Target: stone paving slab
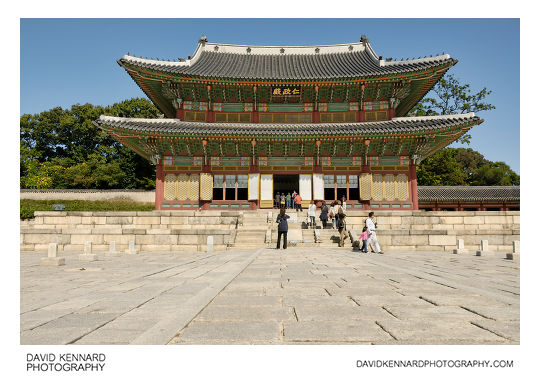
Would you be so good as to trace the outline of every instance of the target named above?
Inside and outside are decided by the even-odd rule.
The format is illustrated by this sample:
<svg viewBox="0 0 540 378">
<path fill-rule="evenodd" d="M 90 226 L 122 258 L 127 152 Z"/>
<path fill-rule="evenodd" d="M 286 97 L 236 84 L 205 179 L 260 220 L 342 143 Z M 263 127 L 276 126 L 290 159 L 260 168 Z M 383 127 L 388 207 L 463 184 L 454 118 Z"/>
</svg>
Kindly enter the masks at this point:
<svg viewBox="0 0 540 378">
<path fill-rule="evenodd" d="M 45 253 L 21 253 L 21 344 L 347 344 L 520 344 L 520 293 L 519 260 L 508 261 L 495 257 L 481 257 L 434 252 L 388 252 L 383 255 L 354 253 L 347 249 L 299 247 L 277 253 L 274 249 L 224 251 L 209 253 L 192 251 L 144 253 L 114 257 L 98 252 L 99 261 L 78 261 L 78 252 L 61 252 L 67 263 L 63 267 L 40 267 L 39 262 Z"/>
<path fill-rule="evenodd" d="M 378 342 L 391 341 L 392 337 L 373 322 L 365 321 L 349 321 L 344 322 L 328 321 L 288 322 L 284 323 L 284 334 L 283 338 L 285 341 L 306 342 L 337 342 L 341 341 L 372 342 Z"/>
<path fill-rule="evenodd" d="M 259 341 L 279 341 L 281 337 L 280 325 L 276 322 L 266 321 L 267 322 L 253 321 L 229 322 L 210 322 L 196 321 L 180 334 L 180 337 L 171 341 L 171 343 L 180 343 L 187 342 L 203 344 L 227 344 L 232 340 L 242 344 L 250 344 Z"/>
</svg>

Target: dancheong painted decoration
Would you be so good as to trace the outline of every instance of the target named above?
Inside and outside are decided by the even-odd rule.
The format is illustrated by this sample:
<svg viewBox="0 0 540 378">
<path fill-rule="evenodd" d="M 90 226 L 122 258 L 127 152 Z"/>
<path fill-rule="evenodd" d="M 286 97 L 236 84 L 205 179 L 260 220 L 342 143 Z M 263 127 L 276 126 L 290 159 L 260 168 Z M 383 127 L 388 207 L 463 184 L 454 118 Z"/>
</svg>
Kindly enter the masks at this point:
<svg viewBox="0 0 540 378">
<path fill-rule="evenodd" d="M 126 55 L 117 61 L 164 114 L 160 119 L 136 119 L 102 116 L 94 123 L 120 142 L 156 165 L 156 209 L 244 209 L 271 208 L 276 193 L 299 193 L 304 201 L 328 202 L 345 197 L 349 209 L 418 209 L 418 192 L 416 182 L 416 166 L 426 157 L 450 143 L 483 121 L 472 113 L 440 116 L 405 117 L 407 113 L 457 61 L 447 54 L 428 58 L 396 61 L 377 56 L 364 35 L 358 43 L 317 46 L 253 46 L 210 43 L 203 35 L 193 56 L 186 60 L 172 61 L 151 60 Z"/>
</svg>

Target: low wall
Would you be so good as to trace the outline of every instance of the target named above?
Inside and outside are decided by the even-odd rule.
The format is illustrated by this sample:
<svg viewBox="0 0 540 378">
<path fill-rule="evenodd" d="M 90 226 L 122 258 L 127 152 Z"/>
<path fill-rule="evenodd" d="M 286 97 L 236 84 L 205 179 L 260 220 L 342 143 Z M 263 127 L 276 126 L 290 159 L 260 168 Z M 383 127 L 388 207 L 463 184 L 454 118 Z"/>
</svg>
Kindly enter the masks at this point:
<svg viewBox="0 0 540 378">
<path fill-rule="evenodd" d="M 213 236 L 214 250 L 224 250 L 229 243 L 233 242 L 237 225 L 242 222 L 243 216 L 239 212 L 215 211 L 202 212 L 188 211 L 175 212 L 167 211 L 139 212 L 41 212 L 37 211 L 33 220 L 21 222 L 21 251 L 46 251 L 49 243 L 57 243 L 59 251 L 83 251 L 84 243 L 90 241 L 94 251 L 108 251 L 111 242 L 115 240 L 117 252 L 127 250 L 130 241 L 134 241 L 138 251 L 178 251 L 189 250 L 206 251 L 207 236 Z"/>
<path fill-rule="evenodd" d="M 155 201 L 155 191 L 139 190 L 100 190 L 56 189 L 55 190 L 49 189 L 20 189 L 20 199 L 51 200 L 125 200 L 129 200 L 137 202 L 152 203 Z"/>
<path fill-rule="evenodd" d="M 244 213 L 259 213 L 265 220 L 268 210 L 255 210 L 253 211 L 163 211 L 141 212 L 36 212 L 33 220 L 21 221 L 21 251 L 46 251 L 49 243 L 58 243 L 60 251 L 82 251 L 85 241 L 91 241 L 95 250 L 100 251 L 108 250 L 110 242 L 115 240 L 118 250 L 126 250 L 130 241 L 134 240 L 140 251 L 159 251 L 206 250 L 207 236 L 213 235 L 215 250 L 222 250 L 234 242 L 238 226 L 248 222 L 254 217 L 244 218 Z M 456 247 L 458 238 L 464 240 L 466 249 L 473 251 L 479 249 L 481 240 L 488 240 L 490 249 L 494 251 L 508 252 L 512 251 L 512 242 L 520 239 L 520 211 L 429 212 L 399 210 L 401 211 L 377 211 L 376 215 L 378 240 L 383 250 L 424 251 L 450 251 Z M 347 213 L 347 227 L 361 233 L 368 211 L 349 211 Z"/>
<path fill-rule="evenodd" d="M 512 242 L 520 239 L 520 211 L 441 211 L 435 212 L 413 211 L 375 211 L 377 226 L 377 236 L 382 250 L 407 250 L 450 251 L 457 247 L 457 239 L 464 239 L 465 249 L 476 250 L 480 248 L 481 240 L 488 240 L 490 250 L 508 252 L 512 251 Z M 367 211 L 357 212 L 347 211 L 347 226 L 360 233 L 368 215 Z"/>
</svg>

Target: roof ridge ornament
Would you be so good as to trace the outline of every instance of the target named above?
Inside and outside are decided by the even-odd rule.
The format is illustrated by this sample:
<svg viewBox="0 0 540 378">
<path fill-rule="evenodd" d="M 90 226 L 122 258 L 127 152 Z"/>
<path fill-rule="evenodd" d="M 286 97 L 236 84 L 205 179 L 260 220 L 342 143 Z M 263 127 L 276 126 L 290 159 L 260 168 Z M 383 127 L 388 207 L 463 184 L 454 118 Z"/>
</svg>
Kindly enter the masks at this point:
<svg viewBox="0 0 540 378">
<path fill-rule="evenodd" d="M 208 42 L 206 35 L 202 35 L 200 39 L 199 38 L 199 43 L 204 45 L 204 44 Z"/>
<path fill-rule="evenodd" d="M 280 52 L 282 55 L 285 51 L 285 49 L 283 48 L 282 49 L 281 47 Z"/>
<path fill-rule="evenodd" d="M 365 36 L 367 35 L 362 35 L 360 39 L 360 43 L 361 42 L 365 45 L 369 43 L 369 41 L 367 37 Z"/>
</svg>

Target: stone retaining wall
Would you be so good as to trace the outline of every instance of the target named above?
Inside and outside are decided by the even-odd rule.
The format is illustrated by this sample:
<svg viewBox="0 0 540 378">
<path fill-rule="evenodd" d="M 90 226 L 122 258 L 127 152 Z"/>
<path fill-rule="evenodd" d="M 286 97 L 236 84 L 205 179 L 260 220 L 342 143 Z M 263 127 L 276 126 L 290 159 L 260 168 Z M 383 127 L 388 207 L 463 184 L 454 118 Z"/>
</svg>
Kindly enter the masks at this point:
<svg viewBox="0 0 540 378">
<path fill-rule="evenodd" d="M 466 249 L 475 250 L 479 249 L 481 240 L 488 240 L 490 249 L 494 251 L 512 252 L 512 241 L 520 239 L 520 211 L 462 211 L 458 212 L 450 211 L 429 212 L 419 211 L 375 211 L 378 228 L 377 236 L 382 249 L 387 250 L 417 250 L 450 251 L 456 248 L 457 239 L 464 239 Z M 347 211 L 347 223 L 350 228 L 359 231 L 363 228 L 368 211 L 355 212 Z"/>
<path fill-rule="evenodd" d="M 36 212 L 33 220 L 21 222 L 21 251 L 46 251 L 49 243 L 57 243 L 59 251 L 83 251 L 84 243 L 90 240 L 94 251 L 108 251 L 111 242 L 115 240 L 117 251 L 124 251 L 128 249 L 129 242 L 133 240 L 138 250 L 143 251 L 176 251 L 191 250 L 206 251 L 207 236 L 213 236 L 214 250 L 224 250 L 234 237 L 237 225 L 242 222 L 243 216 L 238 212 L 216 211 L 201 212 L 189 211 L 155 211 L 151 212 Z"/>
<path fill-rule="evenodd" d="M 128 200 L 145 203 L 154 203 L 155 199 L 155 191 L 137 190 L 101 190 L 67 189 L 20 189 L 20 199 L 52 200 Z"/>
<path fill-rule="evenodd" d="M 115 241 L 118 251 L 126 250 L 130 241 L 135 241 L 136 247 L 142 251 L 159 251 L 206 250 L 207 237 L 213 235 L 215 250 L 223 250 L 234 242 L 238 225 L 244 225 L 244 211 L 153 211 L 151 212 L 36 212 L 33 220 L 21 222 L 21 251 L 46 251 L 49 243 L 58 243 L 60 251 L 83 251 L 83 246 L 86 241 L 91 241 L 95 251 L 107 251 L 111 241 Z M 430 212 L 402 211 L 376 211 L 376 219 L 378 226 L 378 239 L 383 250 L 450 251 L 456 247 L 458 238 L 464 240 L 466 249 L 473 251 L 479 249 L 481 240 L 488 240 L 491 251 L 512 252 L 512 241 L 520 239 L 520 211 Z M 360 233 L 368 212 L 348 210 L 347 227 Z M 266 219 L 268 210 L 256 210 L 260 215 Z M 266 242 L 261 239 L 261 246 Z"/>
</svg>

